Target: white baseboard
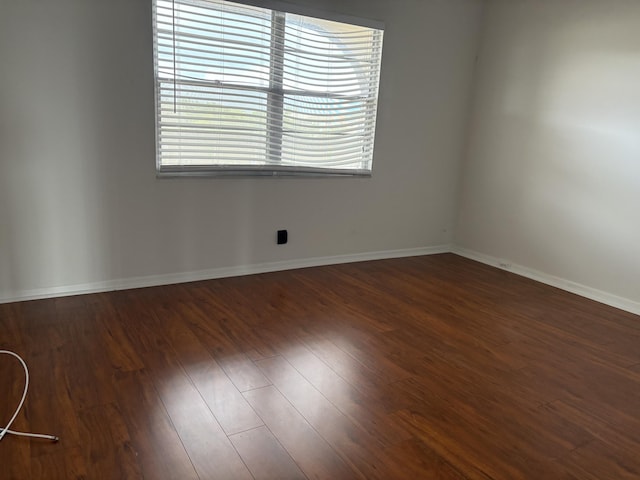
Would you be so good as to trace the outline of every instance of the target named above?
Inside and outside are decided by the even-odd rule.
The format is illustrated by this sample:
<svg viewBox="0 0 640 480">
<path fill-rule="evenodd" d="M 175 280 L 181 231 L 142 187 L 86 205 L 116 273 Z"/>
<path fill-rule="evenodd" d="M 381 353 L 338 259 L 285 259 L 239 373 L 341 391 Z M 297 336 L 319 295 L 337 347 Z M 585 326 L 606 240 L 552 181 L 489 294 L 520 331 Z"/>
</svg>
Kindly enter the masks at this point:
<svg viewBox="0 0 640 480">
<path fill-rule="evenodd" d="M 218 268 L 186 272 L 119 279 L 81 284 L 51 287 L 0 293 L 0 303 L 4 303 L 102 292 L 147 287 L 271 272 L 327 265 L 445 253 L 452 253 L 532 279 L 634 314 L 640 315 L 640 303 L 558 277 L 553 276 L 524 266 L 513 264 L 505 260 L 453 245 L 440 245 L 431 247 L 359 253 L 355 254 L 319 257 Z"/>
<path fill-rule="evenodd" d="M 488 265 L 493 266 L 542 283 L 553 286 L 578 295 L 640 316 L 640 303 L 632 300 L 621 297 L 568 280 L 541 272 L 524 266 L 514 264 L 508 261 L 457 246 L 453 245 L 450 252 Z"/>
<path fill-rule="evenodd" d="M 435 254 L 451 252 L 451 248 L 449 244 L 436 246 L 409 249 L 368 252 L 355 254 L 308 258 L 266 263 L 217 268 L 204 270 L 128 278 L 81 284 L 50 287 L 9 292 L 4 294 L 0 293 L 0 303 L 4 303 L 102 292 L 173 284 L 278 271 L 328 265 Z"/>
</svg>

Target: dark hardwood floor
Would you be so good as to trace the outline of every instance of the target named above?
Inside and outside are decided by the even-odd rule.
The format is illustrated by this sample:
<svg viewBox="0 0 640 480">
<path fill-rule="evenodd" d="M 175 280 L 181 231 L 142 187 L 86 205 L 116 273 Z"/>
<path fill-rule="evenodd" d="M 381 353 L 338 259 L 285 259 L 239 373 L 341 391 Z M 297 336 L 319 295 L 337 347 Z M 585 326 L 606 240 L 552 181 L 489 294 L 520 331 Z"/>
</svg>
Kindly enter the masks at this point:
<svg viewBox="0 0 640 480">
<path fill-rule="evenodd" d="M 640 479 L 640 317 L 450 254 L 333 266 L 178 285 L 0 305 L 0 347 L 22 354 L 31 369 L 31 390 L 14 429 L 59 434 L 58 444 L 7 436 L 0 443 L 0 479 L 144 478 L 149 479 L 529 479 Z M 0 421 L 4 426 L 19 398 L 24 381 L 17 361 L 3 354 L 0 358 Z"/>
</svg>

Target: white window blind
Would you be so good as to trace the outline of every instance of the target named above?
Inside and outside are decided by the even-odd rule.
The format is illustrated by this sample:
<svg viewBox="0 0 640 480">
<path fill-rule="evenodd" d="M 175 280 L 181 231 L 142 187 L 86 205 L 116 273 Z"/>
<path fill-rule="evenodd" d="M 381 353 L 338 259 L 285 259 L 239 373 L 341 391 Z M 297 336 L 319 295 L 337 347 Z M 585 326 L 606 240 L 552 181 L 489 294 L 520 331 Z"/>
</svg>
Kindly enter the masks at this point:
<svg viewBox="0 0 640 480">
<path fill-rule="evenodd" d="M 372 166 L 383 33 L 380 29 L 300 15 L 219 0 L 156 0 L 154 12 L 157 158 L 158 172 L 173 174 L 370 174 Z"/>
</svg>

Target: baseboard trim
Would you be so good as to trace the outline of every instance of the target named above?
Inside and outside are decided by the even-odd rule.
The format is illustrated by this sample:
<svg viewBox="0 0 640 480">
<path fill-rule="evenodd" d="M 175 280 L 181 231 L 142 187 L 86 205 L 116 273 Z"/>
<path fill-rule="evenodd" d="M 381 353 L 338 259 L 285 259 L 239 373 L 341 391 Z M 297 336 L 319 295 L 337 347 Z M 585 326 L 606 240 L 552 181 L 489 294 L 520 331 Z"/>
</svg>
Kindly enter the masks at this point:
<svg viewBox="0 0 640 480">
<path fill-rule="evenodd" d="M 640 302 L 633 301 L 622 297 L 555 276 L 544 273 L 534 269 L 512 263 L 508 261 L 461 247 L 454 245 L 451 248 L 451 252 L 466 258 L 470 259 L 543 283 L 616 308 L 638 315 L 640 315 Z"/>
<path fill-rule="evenodd" d="M 308 258 L 210 269 L 169 274 L 135 277 L 82 284 L 42 288 L 11 292 L 0 296 L 0 304 L 22 301 L 50 298 L 165 285 L 272 272 L 322 266 L 366 261 L 448 253 L 452 253 L 549 285 L 640 316 L 640 303 L 574 282 L 459 246 L 446 244 L 430 247 L 370 252 L 354 254 Z"/>
<path fill-rule="evenodd" d="M 370 252 L 354 254 L 308 258 L 210 269 L 195 271 L 158 275 L 136 277 L 73 285 L 51 287 L 18 291 L 12 292 L 4 295 L 0 294 L 0 303 L 7 303 L 56 297 L 60 297 L 118 290 L 149 287 L 238 276 L 337 264 L 396 258 L 447 253 L 451 252 L 451 246 L 447 244 L 437 246 L 407 249 Z"/>
</svg>

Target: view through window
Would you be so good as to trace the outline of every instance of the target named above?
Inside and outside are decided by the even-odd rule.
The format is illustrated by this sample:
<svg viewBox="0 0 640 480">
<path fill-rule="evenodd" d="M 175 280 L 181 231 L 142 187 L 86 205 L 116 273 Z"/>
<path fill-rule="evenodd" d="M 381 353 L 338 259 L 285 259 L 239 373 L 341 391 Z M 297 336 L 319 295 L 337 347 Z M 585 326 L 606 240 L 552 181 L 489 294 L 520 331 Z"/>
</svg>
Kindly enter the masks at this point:
<svg viewBox="0 0 640 480">
<path fill-rule="evenodd" d="M 380 28 L 317 18 L 218 0 L 156 0 L 154 13 L 157 146 L 157 165 L 160 173 L 181 174 L 370 174 L 372 165 L 383 32 Z"/>
</svg>

